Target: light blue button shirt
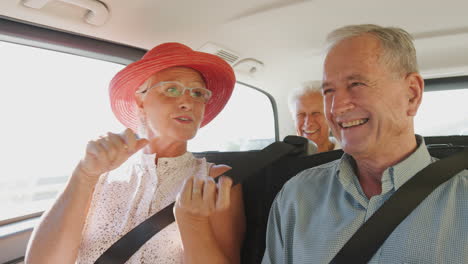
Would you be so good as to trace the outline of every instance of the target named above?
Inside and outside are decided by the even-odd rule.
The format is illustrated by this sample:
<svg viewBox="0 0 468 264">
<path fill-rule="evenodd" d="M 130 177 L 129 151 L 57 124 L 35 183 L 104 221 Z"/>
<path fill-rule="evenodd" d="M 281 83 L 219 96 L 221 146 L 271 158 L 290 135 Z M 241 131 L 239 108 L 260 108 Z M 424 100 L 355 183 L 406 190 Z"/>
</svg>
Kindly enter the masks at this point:
<svg viewBox="0 0 468 264">
<path fill-rule="evenodd" d="M 339 160 L 303 171 L 286 183 L 275 199 L 270 212 L 267 230 L 266 249 L 262 263 L 329 263 L 336 254 L 365 221 L 401 186 L 414 175 L 436 159 L 431 157 L 421 137 L 417 136 L 419 146 L 416 151 L 403 161 L 384 171 L 382 178 L 382 193 L 369 199 L 365 195 L 354 172 L 352 158 L 346 154 Z M 369 263 L 419 263 L 423 264 L 438 263 L 468 263 L 468 170 L 465 170 L 440 186 L 423 201 L 392 233 L 373 257 Z"/>
</svg>

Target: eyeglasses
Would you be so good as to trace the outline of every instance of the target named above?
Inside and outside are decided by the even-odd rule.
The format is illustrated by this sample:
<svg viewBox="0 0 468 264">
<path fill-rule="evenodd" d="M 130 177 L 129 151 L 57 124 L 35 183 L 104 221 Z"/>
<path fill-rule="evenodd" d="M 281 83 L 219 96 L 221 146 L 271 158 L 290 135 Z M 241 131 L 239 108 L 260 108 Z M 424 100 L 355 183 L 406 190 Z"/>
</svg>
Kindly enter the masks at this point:
<svg viewBox="0 0 468 264">
<path fill-rule="evenodd" d="M 190 93 L 190 96 L 196 101 L 204 103 L 208 102 L 212 95 L 211 91 L 205 88 L 201 87 L 194 87 L 190 88 L 185 86 L 181 83 L 176 81 L 166 81 L 164 82 L 160 82 L 142 91 L 139 91 L 139 93 L 143 94 L 154 88 L 162 94 L 169 97 L 178 97 L 182 96 L 187 89 Z"/>
</svg>

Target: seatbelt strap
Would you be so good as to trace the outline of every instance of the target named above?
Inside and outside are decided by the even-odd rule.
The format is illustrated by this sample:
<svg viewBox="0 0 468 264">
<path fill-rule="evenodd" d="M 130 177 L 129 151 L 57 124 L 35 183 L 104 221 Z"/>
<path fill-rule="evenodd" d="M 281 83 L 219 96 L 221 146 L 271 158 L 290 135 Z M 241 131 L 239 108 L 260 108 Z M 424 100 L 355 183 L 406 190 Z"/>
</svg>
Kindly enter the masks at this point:
<svg viewBox="0 0 468 264">
<path fill-rule="evenodd" d="M 117 241 L 96 260 L 95 264 L 123 264 L 144 244 L 156 234 L 170 224 L 175 221 L 173 213 L 174 202 L 163 209 L 159 211 L 147 219 L 131 230 Z M 259 155 L 249 162 L 233 168 L 228 173 L 233 180 L 233 184 L 241 183 L 250 176 L 254 175 L 266 167 L 283 157 L 291 153 L 295 153 L 301 146 L 303 142 L 293 136 L 291 144 L 280 142 L 274 142 L 259 152 Z M 285 142 L 289 141 L 286 137 Z"/>
<path fill-rule="evenodd" d="M 373 256 L 393 231 L 421 202 L 439 186 L 444 183 L 463 170 L 468 168 L 468 147 L 465 150 L 430 164 L 419 172 L 399 188 L 354 234 L 337 254 L 330 263 L 333 264 L 356 263 L 367 263 Z"/>
</svg>

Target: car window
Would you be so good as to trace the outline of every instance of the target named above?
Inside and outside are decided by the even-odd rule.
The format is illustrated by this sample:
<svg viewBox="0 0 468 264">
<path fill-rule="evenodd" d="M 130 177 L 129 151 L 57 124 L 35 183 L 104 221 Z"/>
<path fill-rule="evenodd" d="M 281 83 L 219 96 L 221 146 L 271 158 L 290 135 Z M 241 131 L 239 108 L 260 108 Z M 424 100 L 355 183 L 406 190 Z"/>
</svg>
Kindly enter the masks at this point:
<svg viewBox="0 0 468 264">
<path fill-rule="evenodd" d="M 468 86 L 467 89 L 448 90 L 424 92 L 422 103 L 415 118 L 415 132 L 424 136 L 436 136 L 459 135 L 468 135 L 468 107 L 466 107 L 468 100 Z"/>
<path fill-rule="evenodd" d="M 272 103 L 266 94 L 242 84 L 237 83 L 230 99 L 225 107 L 222 111 L 214 120 L 204 127 L 200 129 L 197 135 L 193 140 L 189 141 L 189 150 L 194 152 L 207 151 L 239 151 L 261 149 L 271 143 L 275 140 L 275 136 L 274 113 Z"/>
<path fill-rule="evenodd" d="M 0 221 L 45 210 L 49 207 L 58 194 L 62 190 L 72 171 L 84 153 L 87 142 L 109 131 L 116 132 L 123 131 L 124 127 L 115 119 L 111 111 L 108 98 L 108 82 L 125 65 L 55 51 L 0 41 L 0 67 L 3 99 L 0 105 L 0 119 L 3 123 L 1 131 L 2 144 L 0 150 L 1 159 L 0 168 Z M 272 142 L 275 137 L 275 129 L 272 103 L 265 94 L 242 84 L 237 84 L 231 100 L 218 117 L 200 131 L 198 139 L 189 143 L 189 151 L 213 151 L 259 149 Z"/>
<path fill-rule="evenodd" d="M 88 141 L 108 131 L 119 131 L 124 128 L 113 117 L 108 103 L 107 88 L 109 80 L 124 66 L 113 63 L 37 48 L 4 42 L 0 42 L 0 65 L 3 101 L 0 105 L 0 113 L 3 124 L 1 133 L 2 139 L 0 174 L 0 220 L 41 211 L 47 208 L 66 182 L 76 164 L 83 154 Z"/>
</svg>

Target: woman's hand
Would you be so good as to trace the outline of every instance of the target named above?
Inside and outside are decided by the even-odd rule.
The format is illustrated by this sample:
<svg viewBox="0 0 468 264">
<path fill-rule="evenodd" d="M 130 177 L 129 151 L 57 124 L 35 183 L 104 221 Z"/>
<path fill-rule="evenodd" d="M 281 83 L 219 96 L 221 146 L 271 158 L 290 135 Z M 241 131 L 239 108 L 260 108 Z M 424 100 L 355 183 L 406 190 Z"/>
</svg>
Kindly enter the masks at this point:
<svg viewBox="0 0 468 264">
<path fill-rule="evenodd" d="M 197 177 L 191 177 L 184 182 L 182 189 L 177 198 L 174 210 L 176 217 L 178 221 L 190 221 L 196 219 L 203 219 L 207 220 L 209 216 L 216 212 L 221 212 L 229 208 L 230 204 L 230 200 L 232 181 L 229 177 L 222 175 L 217 185 L 213 178 L 207 176 L 203 178 Z"/>
<path fill-rule="evenodd" d="M 89 141 L 86 148 L 86 152 L 84 157 L 80 162 L 77 169 L 84 174 L 87 179 L 92 182 L 97 182 L 99 176 L 120 166 L 133 154 L 148 144 L 148 140 L 144 139 L 138 139 L 135 133 L 130 129 L 126 129 L 123 133 L 119 134 L 109 133 L 105 137 L 101 137 L 97 140 Z"/>
<path fill-rule="evenodd" d="M 240 263 L 240 249 L 244 238 L 245 226 L 245 221 L 242 197 L 242 186 L 238 185 L 232 187 L 232 179 L 226 176 L 222 176 L 216 185 L 213 178 L 223 174 L 231 168 L 225 165 L 213 165 L 210 169 L 210 177 L 198 178 L 200 177 L 193 177 L 186 180 L 177 198 L 174 210 L 176 220 L 180 233 L 184 250 L 184 263 Z"/>
</svg>

